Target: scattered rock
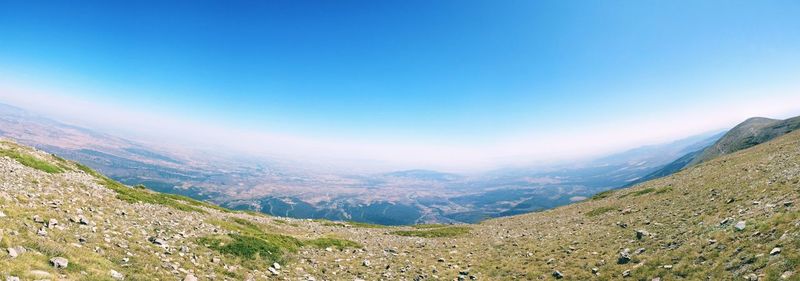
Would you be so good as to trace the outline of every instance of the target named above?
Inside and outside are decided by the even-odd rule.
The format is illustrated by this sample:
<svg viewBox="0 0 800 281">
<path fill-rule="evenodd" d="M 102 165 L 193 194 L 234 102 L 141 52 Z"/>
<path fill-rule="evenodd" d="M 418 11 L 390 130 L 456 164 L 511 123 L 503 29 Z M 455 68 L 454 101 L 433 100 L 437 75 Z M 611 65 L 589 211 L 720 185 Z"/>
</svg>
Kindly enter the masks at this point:
<svg viewBox="0 0 800 281">
<path fill-rule="evenodd" d="M 560 271 L 556 270 L 554 272 L 553 270 L 552 276 L 556 278 L 557 279 L 562 279 L 564 276 Z"/>
<path fill-rule="evenodd" d="M 371 265 L 370 261 L 365 259 L 362 263 L 362 265 L 366 267 L 370 267 Z"/>
<path fill-rule="evenodd" d="M 28 251 L 24 248 L 25 247 L 19 246 L 15 247 L 12 247 L 7 249 L 7 250 L 9 257 L 14 258 L 18 257 L 19 255 L 23 254 Z"/>
<path fill-rule="evenodd" d="M 6 217 L 6 214 L 4 212 L 0 211 L 0 218 L 2 218 Z"/>
<path fill-rule="evenodd" d="M 281 268 L 281 265 L 279 263 L 275 262 L 274 261 L 273 266 L 274 268 L 278 270 L 282 269 Z"/>
<path fill-rule="evenodd" d="M 66 258 L 60 257 L 55 257 L 51 259 L 50 260 L 51 265 L 55 267 L 56 268 L 67 268 L 68 266 L 68 261 Z"/>
<path fill-rule="evenodd" d="M 770 252 L 770 255 L 777 255 L 781 253 L 781 248 L 777 247 L 773 248 Z"/>
<path fill-rule="evenodd" d="M 55 219 L 50 219 L 47 225 L 48 228 L 52 228 L 58 225 L 58 221 Z"/>
<path fill-rule="evenodd" d="M 734 227 L 737 231 L 742 231 L 744 230 L 746 226 L 746 222 L 744 221 L 740 221 L 736 223 Z"/>
<path fill-rule="evenodd" d="M 631 276 L 631 271 L 629 270 L 625 270 L 624 272 L 623 270 L 622 277 L 625 277 L 626 278 Z"/>
<path fill-rule="evenodd" d="M 109 275 L 110 273 L 111 278 L 115 280 L 124 280 L 124 275 L 121 273 L 114 270 L 110 270 Z"/>
<path fill-rule="evenodd" d="M 625 264 L 629 262 L 631 258 L 630 250 L 627 248 L 626 248 L 619 253 L 618 264 Z"/>
<path fill-rule="evenodd" d="M 184 281 L 198 281 L 198 278 L 194 275 L 190 273 L 191 274 L 187 274 L 183 280 Z"/>
<path fill-rule="evenodd" d="M 751 281 L 755 281 L 759 280 L 758 274 L 757 276 L 755 273 L 752 273 L 750 274 L 746 276 L 745 275 L 745 279 Z"/>
<path fill-rule="evenodd" d="M 151 237 L 147 240 L 150 242 L 156 245 L 163 247 L 167 247 L 167 243 L 164 239 L 153 237 Z"/>
<path fill-rule="evenodd" d="M 783 273 L 780 277 L 780 278 L 786 280 L 784 279 L 788 279 L 794 275 L 794 272 L 792 271 L 787 271 Z"/>
<path fill-rule="evenodd" d="M 268 270 L 272 275 L 279 275 L 279 271 L 277 269 L 273 267 L 269 267 Z"/>
<path fill-rule="evenodd" d="M 637 230 L 635 231 L 636 237 L 637 239 L 641 240 L 646 237 L 647 237 L 651 234 L 650 233 L 644 230 Z"/>
<path fill-rule="evenodd" d="M 6 279 L 6 281 L 20 281 L 20 278 L 16 276 L 8 276 Z"/>
</svg>

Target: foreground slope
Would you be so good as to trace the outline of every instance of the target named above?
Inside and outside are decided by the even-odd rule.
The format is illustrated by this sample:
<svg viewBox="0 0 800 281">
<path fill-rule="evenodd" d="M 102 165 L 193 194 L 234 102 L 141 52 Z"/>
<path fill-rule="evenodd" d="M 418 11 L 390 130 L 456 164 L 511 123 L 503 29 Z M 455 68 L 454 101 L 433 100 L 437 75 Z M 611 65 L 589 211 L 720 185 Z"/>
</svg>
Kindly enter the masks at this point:
<svg viewBox="0 0 800 281">
<path fill-rule="evenodd" d="M 593 200 L 539 213 L 492 221 L 482 224 L 479 236 L 485 237 L 491 253 L 481 268 L 484 274 L 500 279 L 541 279 L 550 276 L 556 269 L 568 279 L 583 280 L 595 278 L 599 280 L 616 280 L 628 275 L 631 280 L 650 280 L 657 277 L 667 280 L 681 279 L 690 280 L 774 280 L 785 279 L 800 280 L 797 272 L 800 267 L 800 213 L 797 206 L 800 183 L 800 132 L 794 132 L 770 142 L 712 160 L 670 176 L 625 189 L 600 194 Z"/>
<path fill-rule="evenodd" d="M 486 221 L 478 225 L 456 226 L 425 225 L 399 228 L 350 223 L 287 219 L 229 211 L 189 199 L 123 186 L 77 164 L 9 142 L 0 143 L 0 235 L 0 258 L 0 279 L 11 276 L 26 280 L 116 280 L 305 280 L 451 280 L 456 279 L 501 280 L 621 280 L 651 280 L 658 277 L 662 280 L 800 280 L 800 212 L 797 207 L 800 185 L 800 132 L 796 132 L 736 153 L 716 158 L 668 177 L 600 195 L 584 202 L 542 212 Z M 64 261 L 68 261 L 66 268 L 55 268 Z"/>
</svg>

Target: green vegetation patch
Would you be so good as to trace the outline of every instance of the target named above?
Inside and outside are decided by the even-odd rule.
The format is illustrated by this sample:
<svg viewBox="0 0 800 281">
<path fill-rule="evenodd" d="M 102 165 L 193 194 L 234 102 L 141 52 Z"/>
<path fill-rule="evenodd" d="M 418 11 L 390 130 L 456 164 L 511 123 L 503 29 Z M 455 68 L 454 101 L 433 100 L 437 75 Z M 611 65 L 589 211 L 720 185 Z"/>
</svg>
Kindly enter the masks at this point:
<svg viewBox="0 0 800 281">
<path fill-rule="evenodd" d="M 443 227 L 427 229 L 418 230 L 398 231 L 394 231 L 390 233 L 392 234 L 402 236 L 433 238 L 453 237 L 467 234 L 470 232 L 470 228 L 465 226 L 449 226 L 447 227 Z"/>
<path fill-rule="evenodd" d="M 203 237 L 198 240 L 201 244 L 205 245 L 211 249 L 219 252 L 223 254 L 229 255 L 240 258 L 246 261 L 245 265 L 252 268 L 256 267 L 260 264 L 269 264 L 273 262 L 281 262 L 283 253 L 290 250 L 282 247 L 280 242 L 278 243 L 260 238 L 250 236 L 235 234 L 230 234 L 227 236 Z"/>
<path fill-rule="evenodd" d="M 656 189 L 654 188 L 648 188 L 640 190 L 631 193 L 631 195 L 635 196 L 639 196 L 651 193 L 656 191 Z"/>
<path fill-rule="evenodd" d="M 615 206 L 606 206 L 602 207 L 599 207 L 594 209 L 590 211 L 585 214 L 587 217 L 593 217 L 607 213 L 619 209 Z"/>
<path fill-rule="evenodd" d="M 446 227 L 449 225 L 439 224 L 416 224 L 418 225 L 414 225 L 411 227 L 418 229 L 429 229 Z"/>
<path fill-rule="evenodd" d="M 75 166 L 80 170 L 88 174 L 93 176 L 99 180 L 101 184 L 117 193 L 117 198 L 130 203 L 136 203 L 138 202 L 163 205 L 184 211 L 206 213 L 200 207 L 204 207 L 217 210 L 223 212 L 229 213 L 233 211 L 213 204 L 196 200 L 185 196 L 173 194 L 161 193 L 149 190 L 143 185 L 137 185 L 133 187 L 128 187 L 101 174 L 86 166 L 75 162 Z"/>
<path fill-rule="evenodd" d="M 15 149 L 0 149 L 0 157 L 5 156 L 15 160 L 21 164 L 25 166 L 39 170 L 48 173 L 60 173 L 64 171 L 61 167 L 52 164 L 46 161 L 39 159 L 32 155 L 23 153 Z"/>
<path fill-rule="evenodd" d="M 273 262 L 282 262 L 284 254 L 296 252 L 299 248 L 308 246 L 320 248 L 334 247 L 341 250 L 348 248 L 362 248 L 360 244 L 352 241 L 330 237 L 302 241 L 291 236 L 264 232 L 259 224 L 240 218 L 231 218 L 231 221 L 219 220 L 209 220 L 208 222 L 230 231 L 234 231 L 239 233 L 232 233 L 226 236 L 215 236 L 199 238 L 198 242 L 220 253 L 241 259 L 243 264 L 249 268 L 257 268 L 269 265 Z"/>
<path fill-rule="evenodd" d="M 363 246 L 359 243 L 348 240 L 329 237 L 320 238 L 307 241 L 303 242 L 304 245 L 311 246 L 322 249 L 330 247 L 336 248 L 340 250 L 344 250 L 346 248 L 362 248 Z"/>
<path fill-rule="evenodd" d="M 591 197 L 591 200 L 597 200 L 609 197 L 615 193 L 617 191 L 612 189 L 613 190 L 609 190 L 601 192 L 596 194 Z"/>
</svg>

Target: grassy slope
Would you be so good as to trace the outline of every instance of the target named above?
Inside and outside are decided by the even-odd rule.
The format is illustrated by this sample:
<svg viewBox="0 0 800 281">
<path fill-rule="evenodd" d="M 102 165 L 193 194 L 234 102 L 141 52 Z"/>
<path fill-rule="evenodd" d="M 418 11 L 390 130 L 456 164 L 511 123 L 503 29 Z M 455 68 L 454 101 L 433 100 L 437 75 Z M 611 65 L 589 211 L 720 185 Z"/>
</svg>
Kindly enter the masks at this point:
<svg viewBox="0 0 800 281">
<path fill-rule="evenodd" d="M 710 161 L 668 177 L 648 182 L 631 188 L 605 193 L 590 201 L 543 212 L 485 222 L 478 235 L 489 239 L 488 255 L 480 265 L 481 271 L 495 279 L 532 279 L 549 278 L 554 270 L 559 270 L 570 280 L 618 280 L 626 269 L 631 271 L 631 280 L 650 280 L 655 277 L 670 280 L 680 279 L 689 280 L 722 280 L 741 279 L 750 274 L 756 274 L 763 280 L 777 280 L 785 271 L 796 271 L 791 280 L 799 280 L 800 256 L 800 213 L 797 206 L 800 187 L 800 132 L 795 132 L 767 143 Z M 627 264 L 618 264 L 619 251 L 628 247 L 632 253 L 643 247 L 644 253 L 634 255 Z M 734 231 L 733 223 L 743 220 L 748 224 L 744 231 Z M 634 230 L 645 230 L 653 235 L 638 240 Z M 775 247 L 782 247 L 782 253 L 772 257 L 769 253 Z M 719 225 L 726 218 L 732 218 L 732 223 Z M 599 269 L 599 276 L 592 275 L 592 268 Z"/>
<path fill-rule="evenodd" d="M 275 262 L 287 262 L 284 256 L 303 248 L 333 248 L 337 249 L 360 248 L 360 244 L 330 235 L 302 239 L 283 234 L 276 228 L 256 222 L 260 219 L 272 220 L 265 216 L 236 212 L 183 196 L 153 192 L 142 186 L 129 187 L 108 178 L 85 166 L 3 140 L 0 146 L 0 157 L 7 157 L 27 167 L 44 173 L 12 171 L 5 171 L 3 182 L 19 181 L 29 191 L 24 191 L 15 186 L 3 186 L 0 190 L 0 209 L 6 216 L 0 219 L 0 278 L 11 275 L 25 279 L 51 278 L 58 277 L 70 280 L 109 280 L 111 270 L 122 272 L 131 280 L 151 280 L 155 278 L 180 279 L 185 273 L 178 271 L 153 271 L 152 267 L 173 259 L 151 255 L 160 251 L 154 246 L 144 242 L 146 238 L 134 238 L 132 233 L 116 242 L 95 238 L 97 230 L 108 237 L 109 231 L 120 234 L 111 228 L 85 226 L 64 218 L 65 214 L 71 218 L 75 217 L 75 210 L 88 213 L 90 209 L 104 212 L 126 210 L 123 221 L 131 218 L 137 221 L 129 231 L 145 232 L 150 227 L 138 223 L 145 221 L 159 225 L 170 216 L 177 216 L 189 222 L 197 218 L 204 220 L 207 228 L 214 231 L 195 238 L 196 243 L 184 243 L 194 249 L 194 254 L 210 257 L 216 254 L 226 260 L 247 268 L 264 270 Z M 64 202 L 76 196 L 84 197 L 95 192 L 85 185 L 63 177 L 88 177 L 100 187 L 107 188 L 105 194 L 95 194 L 84 204 L 72 205 Z M 36 233 L 44 224 L 32 221 L 32 216 L 40 216 L 46 221 L 53 217 L 59 221 L 59 227 L 45 229 L 48 235 L 39 237 Z M 227 278 L 240 279 L 244 277 L 241 272 L 225 270 L 220 263 L 212 272 Z M 49 259 L 56 256 L 69 258 L 70 263 L 67 269 L 55 269 L 50 266 Z M 18 246 L 25 247 L 29 251 L 16 258 L 9 257 L 5 249 Z M 42 184 L 55 187 L 58 194 L 41 188 Z M 166 251 L 166 257 L 175 254 L 177 245 Z M 166 232 L 158 225 L 153 236 Z M 168 262 L 179 267 L 193 267 L 188 264 Z M 137 206 L 142 210 L 159 210 L 153 213 L 135 211 Z M 7 191 L 26 192 L 28 198 Z M 85 237 L 88 242 L 78 243 L 78 236 Z M 181 229 L 191 229 L 191 225 L 179 225 Z M 120 262 L 126 255 L 132 262 Z M 36 271 L 43 272 L 45 277 L 37 277 Z M 107 221 L 95 224 L 109 226 Z M 126 224 L 120 221 L 115 227 Z"/>
</svg>

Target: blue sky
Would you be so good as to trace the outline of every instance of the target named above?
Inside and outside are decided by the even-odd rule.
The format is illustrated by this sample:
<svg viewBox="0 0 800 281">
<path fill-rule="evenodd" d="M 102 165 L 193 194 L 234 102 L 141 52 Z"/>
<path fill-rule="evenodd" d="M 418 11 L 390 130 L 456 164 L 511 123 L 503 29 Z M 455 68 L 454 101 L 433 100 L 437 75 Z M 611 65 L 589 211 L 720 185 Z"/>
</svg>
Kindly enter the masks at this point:
<svg viewBox="0 0 800 281">
<path fill-rule="evenodd" d="M 187 123 L 194 129 L 220 135 L 226 129 L 281 138 L 282 142 L 263 141 L 263 146 L 296 146 L 290 150 L 314 152 L 340 150 L 341 155 L 361 154 L 357 158 L 446 166 L 474 160 L 521 158 L 531 160 L 557 157 L 541 151 L 571 151 L 578 156 L 674 138 L 729 126 L 751 114 L 772 116 L 798 113 L 800 82 L 800 4 L 796 1 L 123 1 L 0 1 L 0 70 L 4 101 L 111 127 L 135 124 L 75 109 L 70 100 L 112 108 L 123 117 L 143 113 Z M 156 134 L 170 129 L 142 123 L 138 129 Z M 562 149 L 531 150 L 528 146 L 560 145 Z M 326 146 L 302 147 L 306 142 L 327 142 Z M 592 135 L 595 145 L 580 144 Z M 244 147 L 262 147 L 256 139 Z M 453 148 L 445 154 L 430 153 Z"/>
</svg>

